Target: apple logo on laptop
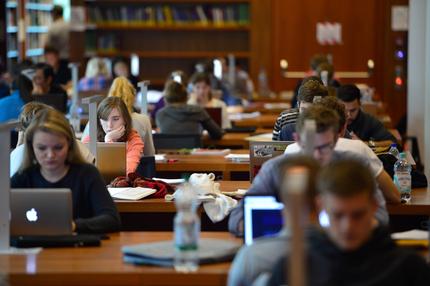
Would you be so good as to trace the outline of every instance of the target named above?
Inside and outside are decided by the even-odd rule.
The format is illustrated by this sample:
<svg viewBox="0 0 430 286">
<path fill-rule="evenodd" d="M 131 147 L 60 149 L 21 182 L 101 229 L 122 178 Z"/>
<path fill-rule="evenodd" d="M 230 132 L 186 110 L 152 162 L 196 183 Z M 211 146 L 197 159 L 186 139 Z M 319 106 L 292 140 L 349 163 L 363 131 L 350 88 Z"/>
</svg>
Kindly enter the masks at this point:
<svg viewBox="0 0 430 286">
<path fill-rule="evenodd" d="M 37 215 L 37 211 L 33 208 L 32 209 L 26 212 L 26 216 L 28 221 L 33 222 L 37 221 L 38 217 Z"/>
</svg>

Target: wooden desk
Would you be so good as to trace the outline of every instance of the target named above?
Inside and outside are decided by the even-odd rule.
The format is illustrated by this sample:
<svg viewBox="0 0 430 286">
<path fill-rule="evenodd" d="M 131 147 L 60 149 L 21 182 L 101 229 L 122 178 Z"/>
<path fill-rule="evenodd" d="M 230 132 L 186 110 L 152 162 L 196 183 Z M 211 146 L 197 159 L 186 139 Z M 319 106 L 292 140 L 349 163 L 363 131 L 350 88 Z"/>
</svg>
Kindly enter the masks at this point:
<svg viewBox="0 0 430 286">
<path fill-rule="evenodd" d="M 387 208 L 390 215 L 430 215 L 430 191 L 426 188 L 412 189 L 412 198 L 410 204 L 387 204 Z M 163 199 L 146 199 L 138 201 L 130 201 L 116 200 L 115 202 L 119 212 L 175 212 L 176 210 L 173 202 L 168 202 Z M 221 191 L 235 191 L 238 189 L 249 189 L 250 185 L 251 185 L 249 181 L 219 181 Z"/>
<path fill-rule="evenodd" d="M 232 122 L 237 126 L 255 126 L 258 128 L 273 128 L 277 118 L 278 118 L 279 114 L 263 114 L 259 116 L 258 117 L 245 119 L 233 120 Z"/>
<path fill-rule="evenodd" d="M 249 172 L 249 162 L 235 162 L 225 159 L 223 155 L 180 155 L 170 154 L 166 156 L 167 161 L 163 162 L 156 162 L 156 171 L 159 172 L 221 172 L 223 175 L 223 180 L 230 180 L 232 172 Z M 248 153 L 250 150 L 235 150 L 235 153 Z M 167 160 L 178 160 L 173 163 Z"/>
<path fill-rule="evenodd" d="M 248 137 L 249 137 L 251 133 L 237 133 L 231 132 L 233 133 L 225 133 L 221 139 L 217 140 L 212 139 L 208 136 L 204 136 L 203 139 L 203 144 L 204 146 L 208 146 L 225 147 L 231 148 L 232 147 L 237 147 L 241 149 L 248 149 L 249 147 L 249 142 L 244 139 Z"/>
<path fill-rule="evenodd" d="M 175 203 L 171 201 L 167 201 L 163 199 L 142 199 L 144 200 L 135 201 L 115 200 L 115 203 L 119 212 L 122 213 L 176 213 Z M 238 189 L 247 189 L 251 186 L 249 181 L 219 181 L 221 191 L 230 192 L 236 191 Z"/>
<path fill-rule="evenodd" d="M 426 188 L 418 188 L 412 190 L 412 197 L 410 203 L 406 204 L 387 204 L 387 208 L 390 215 L 426 215 L 430 216 L 430 190 Z"/>
<path fill-rule="evenodd" d="M 56 285 L 84 285 L 93 286 L 102 285 L 106 286 L 119 285 L 225 285 L 230 265 L 230 262 L 205 265 L 201 266 L 197 272 L 192 274 L 186 274 L 176 273 L 173 268 L 165 268 L 153 266 L 139 266 L 123 263 L 122 258 L 121 247 L 125 245 L 164 240 L 169 240 L 173 237 L 171 232 L 124 232 L 110 235 L 110 239 L 102 241 L 102 247 L 43 249 L 38 255 L 0 255 L 0 272 L 8 275 L 10 285 L 30 285 L 34 286 L 41 285 L 45 286 Z M 207 233 L 202 232 L 201 237 L 222 239 L 235 241 L 241 243 L 240 239 L 234 238 L 227 232 Z"/>
</svg>

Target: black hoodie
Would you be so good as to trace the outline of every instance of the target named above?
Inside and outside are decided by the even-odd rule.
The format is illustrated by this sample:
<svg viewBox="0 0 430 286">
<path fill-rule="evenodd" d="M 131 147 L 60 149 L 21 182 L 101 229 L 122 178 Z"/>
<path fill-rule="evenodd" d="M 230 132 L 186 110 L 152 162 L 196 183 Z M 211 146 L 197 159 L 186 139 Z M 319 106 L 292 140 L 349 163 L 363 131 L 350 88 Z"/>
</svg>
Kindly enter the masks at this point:
<svg viewBox="0 0 430 286">
<path fill-rule="evenodd" d="M 352 285 L 368 286 L 385 285 L 393 286 L 398 285 L 430 285 L 430 268 L 423 259 L 414 253 L 397 247 L 391 239 L 388 231 L 382 227 L 378 227 L 374 231 L 370 240 L 357 250 L 350 252 L 341 251 L 322 230 L 315 230 L 311 232 L 308 253 L 307 268 L 308 266 L 307 284 L 320 286 L 325 285 L 329 286 Z M 285 258 L 279 261 L 274 269 L 271 280 L 267 285 L 280 285 L 285 284 Z"/>
</svg>

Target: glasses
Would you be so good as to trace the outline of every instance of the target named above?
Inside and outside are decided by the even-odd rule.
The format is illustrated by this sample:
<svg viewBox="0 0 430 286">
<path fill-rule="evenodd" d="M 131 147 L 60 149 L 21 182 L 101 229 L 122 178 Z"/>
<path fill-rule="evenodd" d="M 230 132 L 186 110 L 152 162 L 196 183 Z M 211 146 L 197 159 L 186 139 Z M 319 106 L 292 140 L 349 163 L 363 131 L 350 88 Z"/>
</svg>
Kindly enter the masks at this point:
<svg viewBox="0 0 430 286">
<path fill-rule="evenodd" d="M 318 150 L 319 153 L 325 155 L 329 153 L 334 149 L 335 145 L 335 143 L 331 142 L 319 146 L 315 146 L 314 149 L 314 150 Z"/>
</svg>

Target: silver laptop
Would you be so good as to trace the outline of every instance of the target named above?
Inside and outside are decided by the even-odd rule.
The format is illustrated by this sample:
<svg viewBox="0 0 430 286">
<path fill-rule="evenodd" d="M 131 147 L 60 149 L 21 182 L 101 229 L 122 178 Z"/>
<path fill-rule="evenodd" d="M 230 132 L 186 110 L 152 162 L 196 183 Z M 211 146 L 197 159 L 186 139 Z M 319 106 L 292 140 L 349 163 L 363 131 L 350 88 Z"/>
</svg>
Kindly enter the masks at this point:
<svg viewBox="0 0 430 286">
<path fill-rule="evenodd" d="M 108 184 L 114 179 L 119 176 L 126 176 L 126 142 L 115 142 L 109 143 L 101 142 L 97 142 L 97 146 L 96 165 L 106 184 Z M 89 144 L 85 144 L 89 149 Z"/>
<path fill-rule="evenodd" d="M 294 143 L 294 141 L 251 141 L 249 146 L 250 150 L 250 177 L 251 183 L 255 177 L 258 173 L 263 163 L 268 160 L 283 154 L 288 145 Z"/>
<path fill-rule="evenodd" d="M 72 234 L 72 221 L 73 217 L 72 202 L 72 197 L 70 189 L 34 189 L 28 188 L 26 189 L 11 189 L 11 220 L 10 227 L 11 235 L 65 235 Z"/>
</svg>

